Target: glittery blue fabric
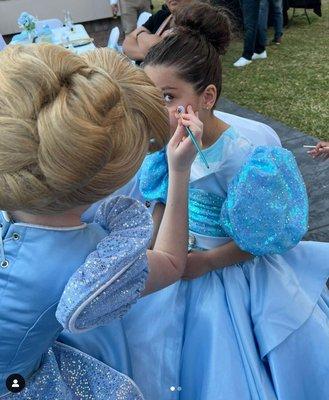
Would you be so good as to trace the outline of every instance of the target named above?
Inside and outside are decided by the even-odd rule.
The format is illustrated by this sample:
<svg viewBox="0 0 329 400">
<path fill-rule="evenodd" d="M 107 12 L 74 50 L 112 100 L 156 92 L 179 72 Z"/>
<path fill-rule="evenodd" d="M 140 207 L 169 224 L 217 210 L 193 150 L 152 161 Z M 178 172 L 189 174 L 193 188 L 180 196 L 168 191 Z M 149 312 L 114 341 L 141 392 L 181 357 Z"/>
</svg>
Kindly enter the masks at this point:
<svg viewBox="0 0 329 400">
<path fill-rule="evenodd" d="M 144 198 L 148 200 L 155 200 L 164 203 L 166 203 L 168 187 L 168 166 L 167 161 L 166 150 L 165 149 L 151 154 L 146 157 L 143 163 L 141 168 L 140 181 L 140 191 Z"/>
<path fill-rule="evenodd" d="M 45 356 L 39 369 L 27 382 L 25 389 L 21 392 L 17 394 L 8 394 L 0 398 L 7 399 L 32 400 L 139 400 L 143 400 L 143 396 L 137 387 L 131 379 L 90 356 L 68 346 L 56 342 L 53 347 L 49 349 Z"/>
<path fill-rule="evenodd" d="M 211 236 L 227 236 L 226 232 L 222 229 L 219 218 L 222 205 L 225 199 L 215 194 L 202 190 L 190 188 L 189 193 L 189 229 L 194 232 Z M 141 170 L 140 181 L 140 191 L 145 198 L 152 201 L 156 200 L 161 202 L 166 203 L 168 187 L 168 167 L 165 149 L 148 156 L 144 162 Z"/>
<path fill-rule="evenodd" d="M 223 229 L 219 217 L 225 198 L 219 196 L 213 193 L 206 192 L 205 190 L 189 188 L 189 204 L 188 208 L 189 214 L 189 230 L 196 233 L 216 237 L 223 237 L 227 236 L 226 232 Z"/>
<path fill-rule="evenodd" d="M 114 319 L 122 316 L 138 298 L 145 285 L 148 270 L 146 251 L 151 238 L 153 226 L 152 217 L 142 203 L 127 197 L 115 197 L 103 203 L 96 214 L 95 221 L 110 233 L 97 246 L 97 250 L 91 253 L 84 264 L 74 273 L 65 288 L 57 309 L 56 316 L 63 327 L 71 331 L 80 331 L 90 329 L 96 326 L 104 325 Z"/>
<path fill-rule="evenodd" d="M 263 146 L 257 148 L 229 185 L 228 194 L 221 213 L 221 224 L 227 233 L 240 248 L 255 255 L 278 254 L 288 250 L 296 245 L 307 231 L 308 223 L 308 203 L 306 189 L 292 153 L 285 149 L 277 147 L 272 148 Z"/>
<path fill-rule="evenodd" d="M 282 253 L 296 245 L 307 231 L 308 215 L 308 204 L 305 186 L 292 153 L 280 147 L 273 147 L 259 146 L 253 152 L 246 163 L 234 177 L 229 185 L 226 198 L 200 189 L 190 188 L 189 193 L 189 230 L 203 235 L 223 237 L 228 236 L 232 238 L 240 248 L 255 255 Z M 165 152 L 161 151 L 150 156 L 143 166 L 141 176 L 140 190 L 147 199 L 165 202 L 168 185 L 168 166 Z"/>
</svg>

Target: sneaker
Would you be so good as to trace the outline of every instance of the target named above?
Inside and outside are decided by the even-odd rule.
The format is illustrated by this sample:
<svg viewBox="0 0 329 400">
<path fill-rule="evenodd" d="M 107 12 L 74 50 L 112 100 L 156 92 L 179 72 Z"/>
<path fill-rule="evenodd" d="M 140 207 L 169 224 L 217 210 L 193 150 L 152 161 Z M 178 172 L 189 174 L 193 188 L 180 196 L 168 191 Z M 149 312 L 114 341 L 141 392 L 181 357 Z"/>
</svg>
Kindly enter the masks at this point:
<svg viewBox="0 0 329 400">
<path fill-rule="evenodd" d="M 240 57 L 233 65 L 233 66 L 238 67 L 243 67 L 251 63 L 251 60 L 249 60 L 243 57 Z"/>
<path fill-rule="evenodd" d="M 281 37 L 277 38 L 274 38 L 271 42 L 271 44 L 280 45 L 282 41 Z"/>
<path fill-rule="evenodd" d="M 252 60 L 265 59 L 267 58 L 267 53 L 265 49 L 262 53 L 254 53 L 252 57 Z"/>
</svg>

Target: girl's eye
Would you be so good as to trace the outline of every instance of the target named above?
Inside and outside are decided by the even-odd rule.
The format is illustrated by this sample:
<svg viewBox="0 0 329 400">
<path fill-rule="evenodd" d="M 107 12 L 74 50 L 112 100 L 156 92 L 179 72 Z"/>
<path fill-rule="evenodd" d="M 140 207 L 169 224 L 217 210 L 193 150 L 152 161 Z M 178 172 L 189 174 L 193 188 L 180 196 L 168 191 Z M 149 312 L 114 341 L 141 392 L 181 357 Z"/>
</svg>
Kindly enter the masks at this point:
<svg viewBox="0 0 329 400">
<path fill-rule="evenodd" d="M 166 103 L 170 103 L 173 99 L 173 98 L 174 97 L 169 94 L 164 94 L 164 99 Z"/>
</svg>

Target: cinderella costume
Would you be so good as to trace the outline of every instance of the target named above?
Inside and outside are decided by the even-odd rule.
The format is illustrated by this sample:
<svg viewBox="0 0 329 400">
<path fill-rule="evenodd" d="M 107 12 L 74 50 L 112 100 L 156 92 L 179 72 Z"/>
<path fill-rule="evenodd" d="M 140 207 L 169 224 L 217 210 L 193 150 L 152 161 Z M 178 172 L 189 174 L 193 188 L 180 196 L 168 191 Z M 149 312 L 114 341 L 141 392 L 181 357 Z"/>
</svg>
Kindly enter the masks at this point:
<svg viewBox="0 0 329 400">
<path fill-rule="evenodd" d="M 212 146 L 203 150 L 211 169 L 206 169 L 198 155 L 192 166 L 190 182 L 189 207 L 190 251 L 203 251 L 223 245 L 233 239 L 239 247 L 255 256 L 252 260 L 210 272 L 192 281 L 180 281 L 167 288 L 143 298 L 122 318 L 120 330 L 125 334 L 120 339 L 120 352 L 115 354 L 108 351 L 117 339 L 117 328 L 111 324 L 79 336 L 66 334 L 61 339 L 128 374 L 139 386 L 146 400 L 248 400 L 302 400 L 327 400 L 329 391 L 329 298 L 326 284 L 329 274 L 329 245 L 325 243 L 299 242 L 307 228 L 307 195 L 295 161 L 290 152 L 278 147 L 257 147 L 262 140 L 229 128 Z M 168 170 L 165 151 L 148 156 L 139 174 L 140 190 L 145 199 L 165 202 L 168 183 Z"/>
<path fill-rule="evenodd" d="M 147 264 L 146 251 L 152 232 L 152 221 L 149 213 L 143 205 L 132 199 L 116 197 L 104 203 L 96 214 L 95 223 L 69 228 L 56 228 L 12 222 L 6 213 L 1 213 L 0 321 L 0 399 L 49 400 L 142 400 L 143 396 L 133 381 L 128 377 L 87 354 L 57 341 L 58 336 L 64 327 L 75 333 L 105 324 L 114 319 L 122 316 L 137 299 L 144 286 L 147 275 Z M 27 383 L 25 389 L 16 395 L 8 392 L 5 379 L 12 374 L 21 374 Z"/>
</svg>

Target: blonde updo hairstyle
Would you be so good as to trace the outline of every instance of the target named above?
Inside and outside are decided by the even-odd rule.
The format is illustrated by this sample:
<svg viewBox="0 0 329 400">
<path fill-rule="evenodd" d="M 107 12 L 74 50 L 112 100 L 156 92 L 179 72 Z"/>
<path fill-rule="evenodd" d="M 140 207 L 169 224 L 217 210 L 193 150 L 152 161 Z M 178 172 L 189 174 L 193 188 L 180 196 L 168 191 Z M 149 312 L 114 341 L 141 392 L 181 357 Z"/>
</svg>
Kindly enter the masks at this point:
<svg viewBox="0 0 329 400">
<path fill-rule="evenodd" d="M 132 65 L 128 59 L 107 49 L 99 49 L 82 56 L 78 56 L 58 46 L 50 45 L 32 45 L 28 46 L 10 46 L 0 54 L 0 209 L 8 211 L 19 210 L 37 214 L 56 214 L 83 205 L 88 205 L 108 195 L 128 182 L 137 171 L 149 150 L 158 150 L 166 144 L 169 139 L 168 118 L 162 96 L 142 70 Z M 150 149 L 150 138 L 153 143 L 153 149 Z"/>
</svg>

